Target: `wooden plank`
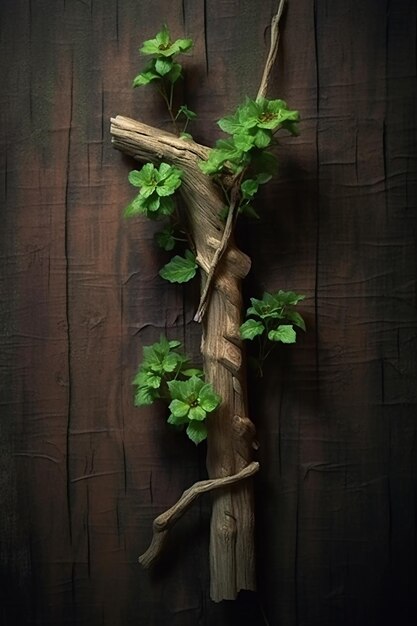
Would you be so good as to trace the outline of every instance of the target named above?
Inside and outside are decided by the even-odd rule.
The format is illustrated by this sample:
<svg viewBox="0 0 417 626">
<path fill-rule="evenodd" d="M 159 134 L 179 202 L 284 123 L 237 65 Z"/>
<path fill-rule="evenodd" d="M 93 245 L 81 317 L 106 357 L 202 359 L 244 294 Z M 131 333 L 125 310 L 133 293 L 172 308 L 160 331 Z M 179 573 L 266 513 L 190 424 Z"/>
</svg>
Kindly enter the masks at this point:
<svg viewBox="0 0 417 626">
<path fill-rule="evenodd" d="M 126 223 L 120 215 L 131 194 L 125 177 L 133 165 L 112 150 L 108 140 L 108 118 L 119 113 L 168 127 L 169 120 L 151 91 L 131 90 L 131 80 L 143 63 L 136 48 L 166 20 L 175 34 L 195 37 L 195 51 L 183 64 L 194 73 L 183 82 L 184 99 L 199 115 L 195 137 L 207 143 L 219 137 L 215 120 L 256 90 L 268 33 L 265 29 L 276 3 L 188 0 L 170 2 L 17 0 L 0 4 L 2 30 L 0 196 L 4 207 L 0 232 L 0 498 L 0 622 L 6 624 L 173 625 L 279 623 L 283 625 L 415 623 L 415 437 L 416 323 L 415 290 L 416 170 L 415 3 L 405 0 L 387 3 L 289 0 L 272 96 L 283 97 L 302 114 L 301 138 L 282 141 L 280 177 L 263 196 L 266 217 L 260 224 L 242 223 L 240 240 L 254 260 L 246 295 L 287 287 L 308 294 L 304 307 L 310 332 L 296 346 L 279 351 L 260 381 L 253 381 L 252 412 L 259 431 L 262 472 L 257 482 L 258 566 L 260 594 L 216 606 L 208 601 L 208 498 L 191 511 L 174 531 L 171 549 L 153 574 L 141 571 L 135 560 L 150 540 L 152 518 L 171 505 L 190 483 L 205 477 L 204 453 L 166 428 L 163 411 L 134 409 L 130 382 L 143 346 L 165 333 L 183 340 L 194 356 L 198 356 L 199 330 L 193 322 L 194 296 L 163 283 L 156 275 L 166 257 L 151 246 L 155 226 L 140 220 Z"/>
</svg>

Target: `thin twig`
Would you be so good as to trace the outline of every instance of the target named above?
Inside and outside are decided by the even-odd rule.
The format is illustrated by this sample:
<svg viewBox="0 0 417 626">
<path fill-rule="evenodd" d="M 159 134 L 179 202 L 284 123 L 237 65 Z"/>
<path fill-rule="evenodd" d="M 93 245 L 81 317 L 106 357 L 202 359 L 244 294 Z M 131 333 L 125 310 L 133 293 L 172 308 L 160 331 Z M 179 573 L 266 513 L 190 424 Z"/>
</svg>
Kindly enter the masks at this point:
<svg viewBox="0 0 417 626">
<path fill-rule="evenodd" d="M 278 7 L 277 12 L 273 17 L 271 23 L 271 30 L 270 47 L 267 59 L 265 65 L 260 85 L 256 99 L 258 100 L 265 97 L 267 93 L 269 84 L 270 76 L 277 56 L 280 36 L 279 29 L 279 24 L 284 8 L 286 0 L 280 0 Z"/>
<path fill-rule="evenodd" d="M 194 321 L 201 322 L 203 318 L 208 305 L 209 298 L 209 294 L 217 267 L 223 255 L 227 248 L 234 224 L 234 220 L 239 198 L 237 183 L 236 183 L 232 190 L 232 195 L 225 226 L 219 246 L 214 253 L 208 273 L 203 291 L 201 295 L 199 305 L 196 313 L 194 317 Z"/>
<path fill-rule="evenodd" d="M 150 567 L 160 554 L 162 550 L 169 530 L 180 518 L 186 511 L 197 497 L 202 494 L 219 488 L 226 487 L 245 479 L 257 473 L 259 469 L 259 462 L 253 462 L 237 473 L 228 477 L 216 478 L 197 482 L 183 493 L 180 499 L 169 509 L 154 520 L 153 527 L 153 537 L 150 545 L 147 551 L 139 557 L 139 563 L 146 568 Z"/>
<path fill-rule="evenodd" d="M 240 177 L 233 185 L 231 194 L 232 198 L 225 227 L 220 244 L 215 253 L 212 260 L 197 311 L 194 317 L 194 321 L 201 322 L 203 318 L 209 302 L 209 296 L 215 273 L 219 263 L 227 248 L 229 240 L 233 230 L 234 220 L 239 198 Z M 271 38 L 270 47 L 257 96 L 257 100 L 264 97 L 268 90 L 270 76 L 275 62 L 278 51 L 279 39 L 279 24 L 284 8 L 286 0 L 280 0 L 278 7 L 277 12 L 273 17 L 271 23 Z"/>
</svg>

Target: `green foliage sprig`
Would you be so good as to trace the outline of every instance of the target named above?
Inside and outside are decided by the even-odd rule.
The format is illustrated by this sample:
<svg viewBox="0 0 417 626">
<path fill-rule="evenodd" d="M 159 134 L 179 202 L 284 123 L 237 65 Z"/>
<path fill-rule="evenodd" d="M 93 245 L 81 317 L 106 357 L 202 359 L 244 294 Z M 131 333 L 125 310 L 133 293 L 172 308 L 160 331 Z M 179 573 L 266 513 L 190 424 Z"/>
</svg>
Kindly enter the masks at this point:
<svg viewBox="0 0 417 626">
<path fill-rule="evenodd" d="M 227 188 L 223 183 L 222 177 L 232 174 L 232 184 L 240 183 L 240 197 L 238 205 L 238 212 L 259 217 L 251 204 L 260 186 L 269 181 L 276 169 L 277 163 L 275 156 L 266 149 L 279 144 L 275 136 L 279 130 L 284 129 L 294 135 L 298 134 L 297 125 L 299 117 L 298 111 L 290 110 L 284 100 L 269 100 L 265 98 L 254 100 L 246 98 L 245 102 L 239 106 L 233 114 L 220 119 L 217 123 L 223 131 L 231 136 L 227 139 L 221 139 L 217 141 L 215 147 L 210 152 L 207 160 L 200 163 L 200 167 L 203 172 L 218 179 L 224 191 L 226 202 L 231 203 Z"/>
<path fill-rule="evenodd" d="M 133 87 L 139 87 L 154 82 L 167 107 L 175 132 L 184 138 L 192 137 L 186 132 L 189 122 L 197 116 L 184 104 L 174 111 L 174 85 L 182 76 L 182 67 L 177 59 L 178 55 L 190 52 L 194 42 L 190 39 L 182 39 L 172 40 L 168 27 L 164 25 L 154 38 L 144 42 L 139 50 L 142 54 L 152 57 L 145 69 L 136 76 L 133 81 Z M 185 123 L 181 131 L 178 125 L 178 121 L 181 117 Z"/>
<path fill-rule="evenodd" d="M 132 185 L 139 188 L 139 193 L 125 209 L 125 216 L 130 217 L 142 214 L 153 220 L 172 218 L 176 207 L 173 196 L 182 184 L 182 170 L 162 162 L 157 169 L 152 163 L 147 163 L 139 170 L 131 171 L 128 178 Z M 195 276 L 197 269 L 195 255 L 189 250 L 185 250 L 185 257 L 175 256 L 163 267 L 159 273 L 162 278 L 174 283 L 183 283 L 189 281 Z M 173 249 L 177 241 L 187 241 L 183 238 L 176 236 L 175 222 L 171 220 L 169 224 L 156 235 L 156 241 L 159 246 L 168 251 Z"/>
<path fill-rule="evenodd" d="M 294 326 L 305 331 L 306 327 L 304 320 L 294 307 L 306 297 L 290 291 L 286 292 L 281 290 L 273 294 L 265 292 L 262 299 L 251 298 L 251 305 L 247 310 L 246 314 L 248 318 L 240 327 L 241 339 L 252 340 L 257 337 L 259 341 L 259 357 L 256 362 L 258 372 L 262 377 L 262 367 L 265 360 L 278 342 L 287 343 L 296 343 L 296 331 Z"/>
<path fill-rule="evenodd" d="M 175 204 L 172 196 L 181 184 L 182 170 L 174 167 L 166 163 L 161 163 L 158 169 L 151 163 L 147 163 L 139 170 L 134 170 L 130 172 L 128 178 L 130 183 L 134 186 L 140 188 L 139 193 L 128 206 L 125 210 L 125 216 L 129 217 L 134 215 L 143 214 L 151 219 L 158 219 L 162 217 L 170 216 L 174 212 Z"/>
<path fill-rule="evenodd" d="M 168 402 L 170 413 L 167 422 L 181 429 L 185 428 L 188 436 L 196 445 L 207 437 L 206 416 L 219 406 L 221 399 L 215 392 L 211 384 L 205 382 L 203 371 L 197 368 L 190 368 L 188 358 L 177 349 L 181 347 L 181 342 L 176 340 L 170 341 L 162 335 L 159 341 L 149 346 L 145 346 L 143 350 L 143 360 L 133 380 L 133 384 L 137 387 L 135 397 L 135 406 L 148 406 L 160 398 Z"/>
<path fill-rule="evenodd" d="M 187 242 L 186 233 L 181 224 L 182 220 L 174 199 L 174 195 L 181 185 L 183 173 L 181 169 L 162 162 L 157 169 L 152 163 L 146 163 L 140 171 L 135 170 L 129 173 L 129 182 L 134 186 L 139 188 L 139 192 L 125 210 L 126 217 L 142 214 L 153 220 L 167 219 L 168 223 L 155 237 L 157 245 L 167 251 L 172 251 L 178 242 Z M 137 87 L 155 83 L 167 107 L 176 133 L 185 139 L 193 138 L 186 132 L 189 122 L 196 118 L 196 114 L 188 108 L 186 104 L 181 104 L 175 112 L 174 107 L 174 85 L 182 75 L 182 66 L 177 60 L 177 56 L 190 51 L 193 44 L 192 39 L 182 39 L 172 40 L 168 27 L 164 25 L 154 38 L 145 41 L 140 48 L 141 53 L 152 57 L 145 69 L 134 78 L 132 86 Z M 185 250 L 185 256 L 176 255 L 160 270 L 160 276 L 170 282 L 183 283 L 193 279 L 197 270 L 195 256 L 191 250 Z M 178 125 L 180 119 L 184 120 L 181 132 Z"/>
<path fill-rule="evenodd" d="M 216 180 L 224 194 L 225 206 L 220 217 L 226 221 L 225 232 L 235 214 L 242 213 L 254 217 L 259 217 L 252 204 L 261 186 L 269 181 L 277 169 L 277 159 L 270 150 L 278 144 L 277 133 L 281 130 L 297 135 L 298 112 L 289 109 L 283 100 L 246 99 L 233 114 L 218 120 L 218 126 L 230 137 L 218 140 L 205 161 L 199 163 L 202 171 Z M 160 341 L 144 348 L 142 362 L 133 381 L 136 387 L 135 402 L 137 406 L 149 405 L 159 399 L 165 400 L 169 408 L 168 423 L 186 431 L 189 438 L 197 445 L 207 437 L 206 417 L 219 406 L 221 400 L 210 384 L 205 382 L 202 370 L 190 367 L 186 356 L 179 351 L 181 343 L 161 337 Z M 181 186 L 183 171 L 164 162 L 156 166 L 149 162 L 140 169 L 130 172 L 128 181 L 140 191 L 124 211 L 127 217 L 143 214 L 153 220 L 166 220 L 164 227 L 155 237 L 157 245 L 167 251 L 173 250 L 178 243 L 186 242 L 188 238 L 174 196 Z M 155 38 L 145 41 L 140 48 L 140 53 L 151 57 L 146 67 L 133 80 L 134 88 L 153 83 L 165 102 L 176 134 L 185 139 L 193 139 L 187 131 L 189 123 L 197 117 L 184 103 L 174 108 L 174 86 L 182 76 L 182 67 L 178 60 L 179 55 L 189 52 L 193 44 L 191 39 L 172 39 L 168 28 L 165 24 Z M 277 343 L 294 343 L 296 339 L 296 327 L 306 330 L 304 320 L 294 308 L 304 297 L 291 292 L 280 291 L 275 294 L 265 293 L 261 300 L 252 298 L 247 314 L 248 318 L 240 329 L 242 339 L 253 340 L 256 336 L 259 344 L 258 372 L 262 375 L 263 362 Z M 195 253 L 185 248 L 183 256 L 175 255 L 160 271 L 160 276 L 170 282 L 185 283 L 195 276 L 197 269 Z"/>
</svg>

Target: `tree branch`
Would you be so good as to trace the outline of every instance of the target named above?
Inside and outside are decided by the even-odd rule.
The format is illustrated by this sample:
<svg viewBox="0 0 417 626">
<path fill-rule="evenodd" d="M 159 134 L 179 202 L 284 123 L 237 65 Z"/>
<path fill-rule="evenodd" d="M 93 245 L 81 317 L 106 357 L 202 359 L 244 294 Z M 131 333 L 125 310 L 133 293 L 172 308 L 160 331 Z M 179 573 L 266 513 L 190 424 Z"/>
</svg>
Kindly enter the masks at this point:
<svg viewBox="0 0 417 626">
<path fill-rule="evenodd" d="M 237 181 L 232 188 L 232 201 L 230 205 L 227 219 L 220 244 L 213 257 L 200 300 L 198 308 L 194 317 L 194 321 L 201 322 L 208 305 L 211 287 L 217 267 L 226 249 L 233 230 L 235 214 L 239 198 L 239 190 L 241 178 Z M 270 47 L 257 96 L 257 100 L 266 96 L 268 89 L 270 76 L 277 56 L 279 43 L 279 22 L 283 13 L 286 0 L 280 0 L 278 7 L 277 12 L 273 17 L 271 23 L 271 36 Z"/>
<path fill-rule="evenodd" d="M 283 13 L 286 0 L 280 0 L 278 7 L 277 12 L 273 17 L 271 23 L 271 28 L 270 47 L 267 59 L 265 64 L 263 73 L 256 99 L 258 100 L 265 97 L 268 91 L 270 76 L 277 56 L 280 36 L 279 29 L 279 22 Z"/>
<path fill-rule="evenodd" d="M 232 197 L 221 241 L 213 256 L 202 293 L 197 311 L 194 317 L 194 321 L 201 322 L 209 302 L 209 295 L 217 267 L 223 255 L 227 248 L 233 229 L 239 197 L 238 193 L 238 189 L 235 185 L 232 190 Z"/>
<path fill-rule="evenodd" d="M 157 517 L 153 523 L 153 537 L 150 545 L 146 552 L 138 558 L 139 562 L 146 568 L 150 567 L 160 554 L 163 548 L 169 529 L 175 524 L 191 505 L 198 496 L 202 494 L 219 488 L 226 487 L 241 481 L 257 473 L 259 469 L 259 462 L 252 462 L 236 474 L 227 477 L 217 478 L 197 482 L 183 493 L 180 499 L 169 509 Z"/>
</svg>

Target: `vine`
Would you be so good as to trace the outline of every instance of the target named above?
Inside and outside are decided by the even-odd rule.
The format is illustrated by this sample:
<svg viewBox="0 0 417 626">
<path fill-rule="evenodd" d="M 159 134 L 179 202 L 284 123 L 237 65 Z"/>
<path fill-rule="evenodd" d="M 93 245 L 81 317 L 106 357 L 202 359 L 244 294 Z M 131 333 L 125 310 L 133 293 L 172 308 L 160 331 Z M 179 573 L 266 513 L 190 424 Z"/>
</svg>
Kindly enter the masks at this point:
<svg viewBox="0 0 417 626">
<path fill-rule="evenodd" d="M 245 322 L 242 318 L 241 281 L 250 269 L 250 259 L 234 243 L 234 229 L 239 216 L 258 219 L 257 194 L 276 172 L 276 159 L 272 151 L 278 145 L 281 131 L 296 135 L 299 115 L 283 101 L 266 97 L 272 67 L 276 58 L 279 36 L 278 26 L 285 0 L 280 1 L 271 23 L 271 43 L 256 99 L 247 98 L 231 114 L 219 120 L 218 125 L 225 135 L 211 149 L 196 142 L 188 132 L 189 123 L 197 117 L 184 103 L 178 105 L 175 87 L 182 76 L 182 67 L 177 58 L 192 49 L 192 39 L 173 39 L 166 25 L 153 39 L 146 40 L 139 51 L 149 57 L 147 67 L 134 78 L 134 87 L 153 83 L 166 106 L 174 134 L 119 116 L 111 119 L 113 146 L 145 164 L 129 174 L 129 182 L 139 190 L 124 212 L 127 217 L 142 215 L 162 223 L 162 229 L 155 235 L 156 245 L 175 255 L 160 269 L 159 276 L 173 283 L 184 283 L 194 278 L 200 268 L 202 280 L 200 298 L 194 320 L 202 323 L 201 349 L 204 371 L 191 366 L 178 341 L 161 337 L 160 341 L 144 348 L 143 358 L 133 382 L 136 388 L 135 402 L 139 406 L 162 400 L 167 404 L 169 424 L 184 431 L 197 445 L 207 437 L 207 469 L 210 480 L 194 483 L 168 511 L 154 520 L 152 543 L 139 560 L 147 567 L 160 555 L 168 530 L 200 494 L 214 490 L 210 537 L 211 598 L 216 601 L 235 598 L 240 589 L 256 588 L 252 477 L 260 467 L 253 459 L 255 428 L 248 415 L 247 383 L 243 340 L 255 340 L 259 349 L 257 369 L 261 376 L 263 363 L 276 345 L 295 342 L 298 330 L 305 330 L 304 320 L 296 309 L 303 296 L 290 292 L 265 293 L 260 299 L 252 298 Z"/>
<path fill-rule="evenodd" d="M 283 100 L 269 100 L 262 97 L 255 101 L 248 98 L 230 115 L 219 119 L 217 124 L 230 138 L 218 140 L 206 159 L 200 161 L 199 166 L 203 173 L 214 178 L 222 191 L 225 204 L 220 216 L 226 223 L 235 221 L 235 216 L 243 214 L 256 219 L 260 217 L 253 205 L 260 186 L 270 181 L 277 166 L 277 159 L 269 150 L 279 144 L 277 134 L 282 129 L 293 135 L 298 134 L 299 112 L 289 109 Z M 160 397 L 169 403 L 170 414 L 167 423 L 177 426 L 187 425 L 186 433 L 197 445 L 207 437 L 206 416 L 217 408 L 221 400 L 209 383 L 205 383 L 202 370 L 187 381 L 176 380 L 178 376 L 187 376 L 188 370 L 181 369 L 187 358 L 171 350 L 181 344 L 161 338 L 160 342 L 144 348 L 144 359 L 133 382 L 137 387 L 135 403 L 139 406 L 149 404 Z M 153 220 L 169 219 L 169 223 L 155 237 L 157 245 L 167 251 L 173 250 L 177 243 L 187 241 L 186 235 L 175 200 L 175 195 L 182 183 L 183 171 L 162 161 L 157 168 L 151 162 L 129 173 L 129 182 L 140 191 L 124 211 L 126 217 L 143 215 Z M 167 107 L 175 133 L 184 138 L 189 122 L 197 116 L 183 103 L 175 112 L 173 107 L 175 83 L 182 77 L 182 66 L 177 60 L 177 55 L 190 51 L 193 45 L 192 39 L 179 39 L 172 41 L 169 29 L 165 24 L 154 38 L 144 42 L 140 49 L 141 53 L 152 57 L 145 69 L 136 76 L 133 82 L 134 88 L 154 82 Z M 293 343 L 297 340 L 294 325 L 305 330 L 304 318 L 292 308 L 305 297 L 289 292 L 280 291 L 274 295 L 265 293 L 261 300 L 251 299 L 252 305 L 246 313 L 260 319 L 248 319 L 240 328 L 241 338 L 246 340 L 259 339 L 259 357 L 255 359 L 258 374 L 262 376 L 262 366 L 277 342 Z M 198 268 L 195 254 L 187 248 L 183 256 L 175 255 L 159 272 L 161 277 L 172 283 L 185 283 L 195 277 Z M 203 296 L 204 304 L 211 282 L 209 277 Z M 182 117 L 185 121 L 182 131 L 178 128 L 178 120 Z M 196 318 L 203 316 L 201 303 Z M 291 320 L 293 324 L 282 324 L 286 320 Z"/>
</svg>

